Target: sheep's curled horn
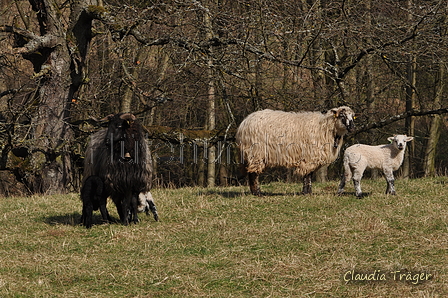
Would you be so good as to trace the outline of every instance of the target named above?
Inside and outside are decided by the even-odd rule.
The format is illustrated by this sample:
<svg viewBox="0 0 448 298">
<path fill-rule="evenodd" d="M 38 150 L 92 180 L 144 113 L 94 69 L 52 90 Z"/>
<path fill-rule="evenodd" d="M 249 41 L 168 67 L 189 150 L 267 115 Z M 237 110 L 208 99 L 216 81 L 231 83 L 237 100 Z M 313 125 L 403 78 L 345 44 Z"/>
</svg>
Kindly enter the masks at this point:
<svg viewBox="0 0 448 298">
<path fill-rule="evenodd" d="M 129 113 L 125 113 L 121 115 L 120 114 L 120 119 L 126 120 L 129 121 L 135 121 L 136 119 L 135 115 Z"/>
<path fill-rule="evenodd" d="M 134 114 L 128 113 L 122 113 L 119 118 L 123 120 L 134 121 L 137 119 Z M 109 115 L 101 119 L 100 121 L 108 121 L 112 119 L 115 115 L 113 114 L 109 114 Z"/>
</svg>

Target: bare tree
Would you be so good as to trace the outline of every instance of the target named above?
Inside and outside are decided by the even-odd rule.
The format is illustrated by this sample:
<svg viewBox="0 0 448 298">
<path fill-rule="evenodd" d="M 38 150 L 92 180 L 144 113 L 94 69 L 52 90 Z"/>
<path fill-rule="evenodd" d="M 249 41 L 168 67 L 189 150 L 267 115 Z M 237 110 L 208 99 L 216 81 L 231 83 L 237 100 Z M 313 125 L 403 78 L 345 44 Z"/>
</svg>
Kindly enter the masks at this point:
<svg viewBox="0 0 448 298">
<path fill-rule="evenodd" d="M 435 163 L 436 159 L 437 146 L 441 133 L 442 119 L 441 115 L 434 114 L 431 119 L 430 129 L 428 139 L 426 146 L 424 160 L 423 164 L 424 176 L 434 176 L 436 173 Z M 442 95 L 444 91 L 445 87 L 444 79 L 446 71 L 445 72 L 446 65 L 440 62 L 439 67 L 439 71 L 437 76 L 436 89 L 434 100 L 434 107 L 440 107 L 442 100 Z"/>
<path fill-rule="evenodd" d="M 364 0 L 360 1 L 287 1 L 247 0 L 243 1 L 193 0 L 144 2 L 132 0 L 126 2 L 83 0 L 71 2 L 40 0 L 11 2 L 1 23 L 0 94 L 8 100 L 0 105 L 1 167 L 11 167 L 10 151 L 20 146 L 27 147 L 30 157 L 27 178 L 33 191 L 64 192 L 77 185 L 73 174 L 77 158 L 81 156 L 85 138 L 94 128 L 88 120 L 122 110 L 133 111 L 147 124 L 203 131 L 197 138 L 196 154 L 201 155 L 205 138 L 209 146 L 212 142 L 210 131 L 221 131 L 231 140 L 233 128 L 251 111 L 266 108 L 292 110 L 325 110 L 336 105 L 345 104 L 360 112 L 359 123 L 366 123 L 372 129 L 384 119 L 406 112 L 404 85 L 413 93 L 414 105 L 408 107 L 406 116 L 417 115 L 418 110 L 429 111 L 436 97 L 420 91 L 428 82 L 420 69 L 432 69 L 447 57 L 446 17 L 446 2 L 441 0 L 421 1 Z M 215 181 L 214 165 L 218 157 L 207 147 L 208 167 L 196 159 L 192 164 L 190 181 L 199 180 L 202 174 L 208 174 L 208 185 Z M 410 165 L 414 174 L 421 165 L 417 154 L 431 149 L 418 141 L 425 138 L 422 121 L 415 121 L 416 158 Z M 379 136 L 405 130 L 404 119 L 392 126 L 382 126 L 374 132 Z M 414 69 L 418 71 L 414 82 L 407 78 L 405 65 L 410 65 L 409 57 L 416 57 Z M 350 141 L 372 141 L 371 134 L 359 132 Z M 446 97 L 441 92 L 439 107 L 446 106 Z M 334 165 L 328 169 L 328 176 L 334 176 Z M 19 113 L 20 104 L 25 108 Z M 428 137 L 436 141 L 436 135 Z"/>
</svg>

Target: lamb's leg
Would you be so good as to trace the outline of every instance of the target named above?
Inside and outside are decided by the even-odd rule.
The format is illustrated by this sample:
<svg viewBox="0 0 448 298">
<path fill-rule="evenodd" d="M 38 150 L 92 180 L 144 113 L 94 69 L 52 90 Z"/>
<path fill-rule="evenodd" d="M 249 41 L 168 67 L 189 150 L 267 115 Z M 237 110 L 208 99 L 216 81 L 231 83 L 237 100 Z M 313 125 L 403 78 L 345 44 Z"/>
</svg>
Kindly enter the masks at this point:
<svg viewBox="0 0 448 298">
<path fill-rule="evenodd" d="M 258 181 L 259 174 L 257 173 L 250 172 L 248 176 L 249 176 L 249 183 L 250 189 L 252 194 L 256 196 L 261 196 L 261 192 L 259 184 L 259 179 Z"/>
<path fill-rule="evenodd" d="M 159 214 L 157 213 L 157 209 L 155 204 L 154 203 L 154 199 L 153 201 L 152 195 L 149 191 L 146 200 L 147 206 L 145 211 L 148 216 L 149 212 L 147 211 L 151 211 L 152 215 L 154 216 L 154 220 L 157 221 L 159 221 Z"/>
<path fill-rule="evenodd" d="M 360 180 L 357 180 L 353 179 L 354 188 L 355 188 L 356 197 L 361 198 L 363 194 L 362 195 L 362 191 L 360 185 Z"/>
<path fill-rule="evenodd" d="M 344 188 L 346 183 L 346 179 L 345 174 L 342 174 L 341 181 L 338 188 L 338 194 L 342 194 L 344 192 Z"/>
<path fill-rule="evenodd" d="M 155 207 L 154 201 L 152 195 L 150 191 L 145 192 L 147 193 L 140 193 L 138 197 L 138 212 L 142 212 L 144 211 L 148 216 L 150 211 L 152 213 L 155 220 L 156 221 L 160 220 L 159 219 L 156 206 Z"/>
<path fill-rule="evenodd" d="M 81 221 L 83 225 L 87 228 L 91 228 L 92 226 L 93 207 L 93 204 L 89 201 L 85 202 L 83 202 L 83 207 Z"/>
<path fill-rule="evenodd" d="M 396 195 L 396 193 L 394 185 L 394 179 L 393 172 L 391 171 L 384 171 L 385 176 L 387 183 L 386 195 L 387 194 Z"/>
<path fill-rule="evenodd" d="M 341 177 L 341 181 L 338 190 L 338 194 L 342 194 L 344 192 L 344 188 L 347 182 L 351 180 L 352 176 L 352 168 L 350 167 L 348 158 L 345 155 L 344 158 L 344 163 L 343 168 L 344 166 L 344 171 Z"/>
<path fill-rule="evenodd" d="M 355 190 L 356 196 L 359 198 L 363 196 L 362 189 L 361 191 L 360 181 L 362 178 L 365 168 L 361 169 L 355 169 L 354 173 L 353 174 L 353 182 Z"/>
<path fill-rule="evenodd" d="M 302 193 L 305 194 L 311 194 L 312 192 L 312 174 L 314 173 L 310 173 L 310 174 L 305 175 L 303 179 L 303 186 Z"/>
<path fill-rule="evenodd" d="M 159 219 L 157 210 L 155 205 L 153 201 L 152 200 L 148 200 L 148 205 L 149 209 L 153 215 L 155 221 L 158 221 Z M 148 210 L 146 210 L 146 214 L 148 214 Z"/>
</svg>

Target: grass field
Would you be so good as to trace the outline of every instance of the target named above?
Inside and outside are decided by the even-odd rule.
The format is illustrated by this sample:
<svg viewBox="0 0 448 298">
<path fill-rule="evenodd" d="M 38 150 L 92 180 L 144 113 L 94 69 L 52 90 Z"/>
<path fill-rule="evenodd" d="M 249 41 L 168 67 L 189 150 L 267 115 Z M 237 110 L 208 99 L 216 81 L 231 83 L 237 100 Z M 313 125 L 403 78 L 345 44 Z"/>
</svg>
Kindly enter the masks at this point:
<svg viewBox="0 0 448 298">
<path fill-rule="evenodd" d="M 384 180 L 362 180 L 363 190 L 371 194 L 361 199 L 355 199 L 352 184 L 345 189 L 350 193 L 341 197 L 335 196 L 337 181 L 314 185 L 314 194 L 305 196 L 297 193 L 301 185 L 274 183 L 261 186 L 265 196 L 260 198 L 249 195 L 247 187 L 163 189 L 152 190 L 162 220 L 155 223 L 151 216 L 140 215 L 141 221 L 138 225 L 100 224 L 99 212 L 95 213 L 94 219 L 98 224 L 89 230 L 77 225 L 82 205 L 77 194 L 58 196 L 39 196 L 0 199 L 1 228 L 0 241 L 0 297 L 447 297 L 448 293 L 448 177 L 396 181 L 397 196 L 383 195 L 386 186 Z M 118 218 L 114 205 L 108 204 L 112 217 Z M 364 281 L 355 280 L 361 278 L 371 279 Z"/>
</svg>

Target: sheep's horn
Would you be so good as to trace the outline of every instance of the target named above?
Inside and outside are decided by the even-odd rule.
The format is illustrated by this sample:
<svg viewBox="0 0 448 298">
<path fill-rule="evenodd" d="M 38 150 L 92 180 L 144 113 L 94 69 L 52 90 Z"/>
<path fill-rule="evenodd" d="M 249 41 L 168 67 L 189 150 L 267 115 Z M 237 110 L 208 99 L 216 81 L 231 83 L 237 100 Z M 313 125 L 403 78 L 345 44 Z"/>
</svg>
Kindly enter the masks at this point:
<svg viewBox="0 0 448 298">
<path fill-rule="evenodd" d="M 120 119 L 127 120 L 131 120 L 135 121 L 136 119 L 136 118 L 133 114 L 129 113 L 125 113 L 121 115 L 120 114 Z"/>
<path fill-rule="evenodd" d="M 111 114 L 101 119 L 100 120 L 101 122 L 108 121 L 115 115 L 113 114 Z"/>
</svg>

